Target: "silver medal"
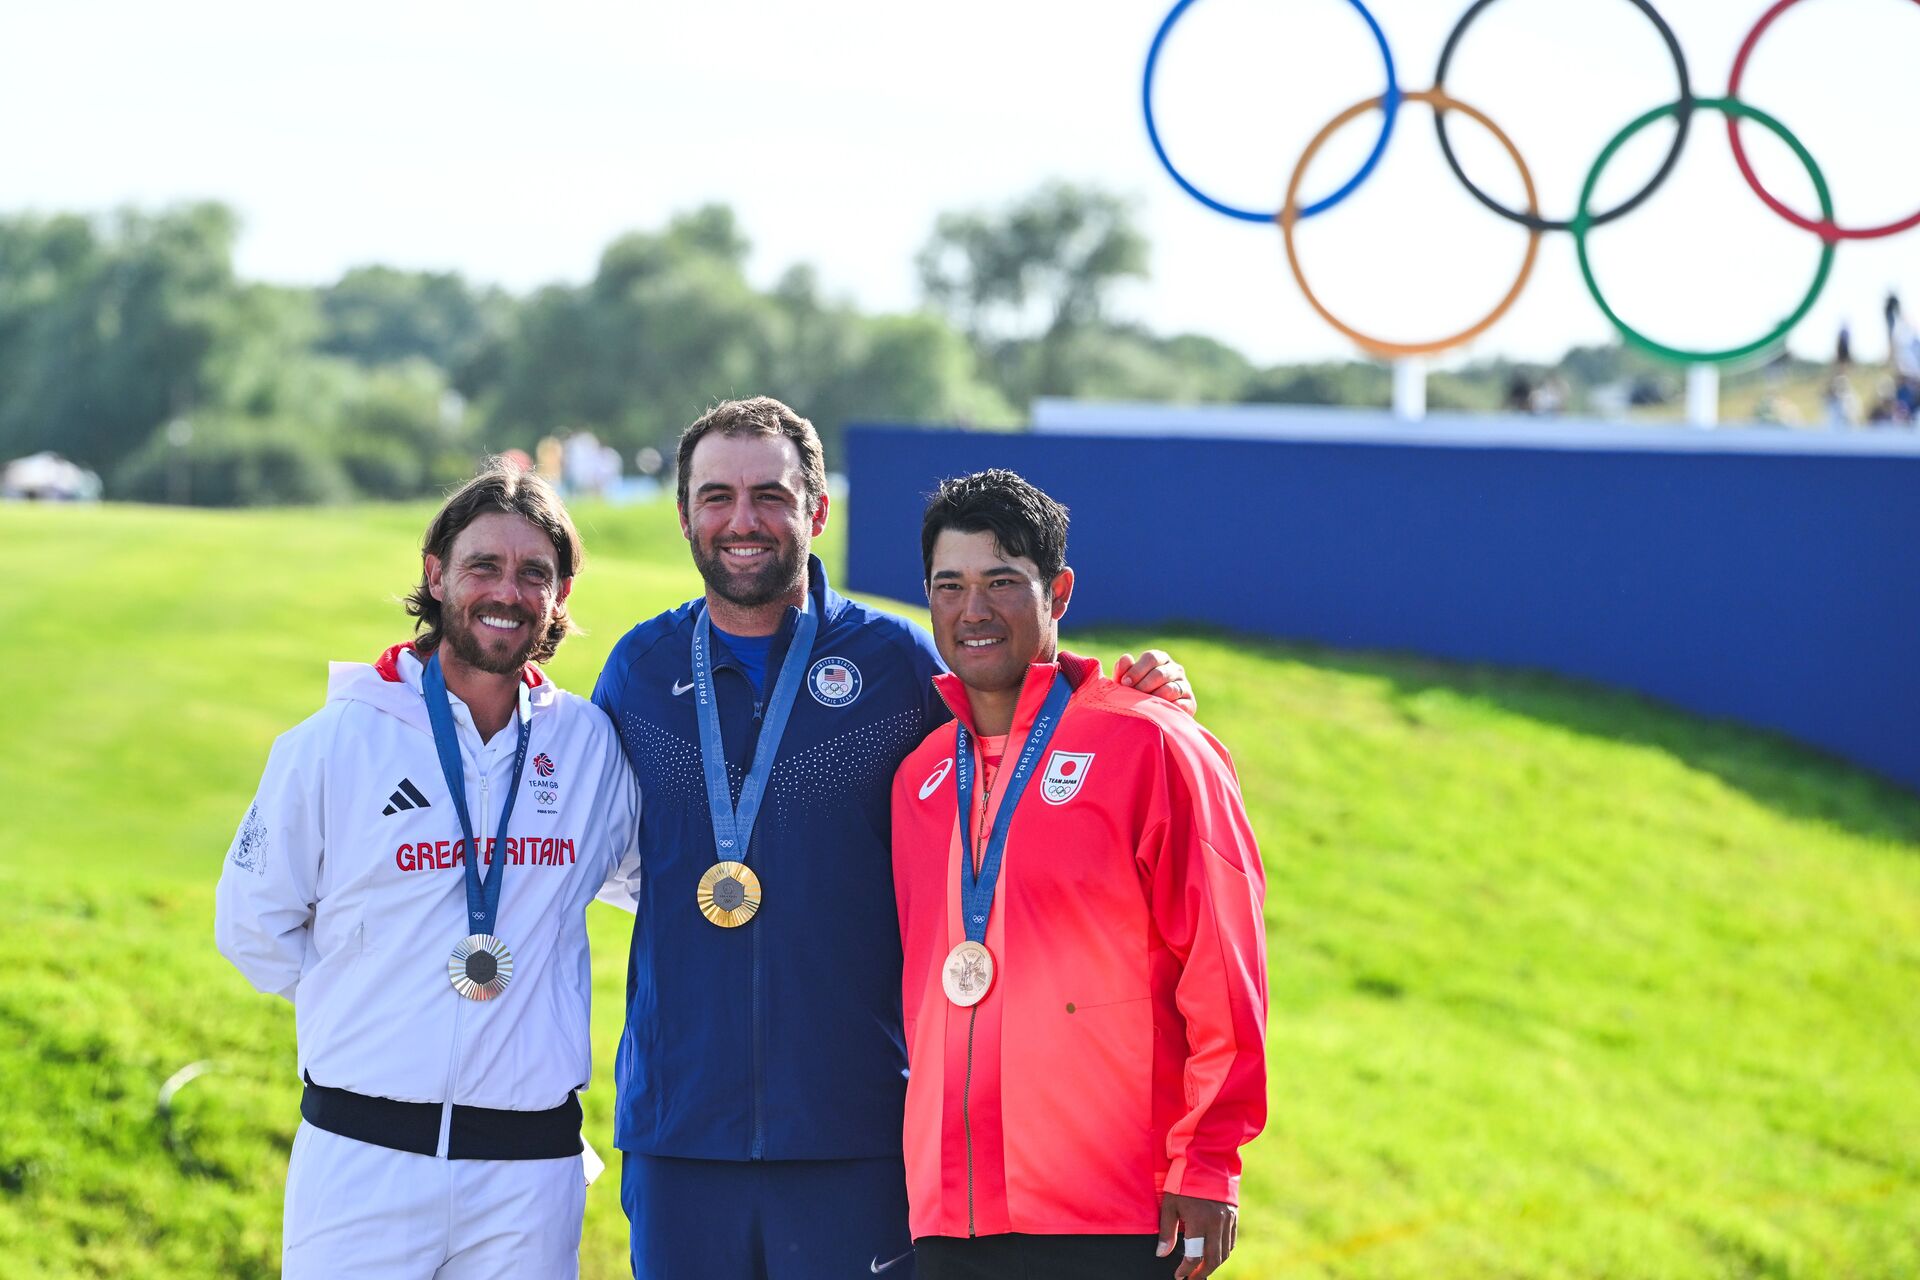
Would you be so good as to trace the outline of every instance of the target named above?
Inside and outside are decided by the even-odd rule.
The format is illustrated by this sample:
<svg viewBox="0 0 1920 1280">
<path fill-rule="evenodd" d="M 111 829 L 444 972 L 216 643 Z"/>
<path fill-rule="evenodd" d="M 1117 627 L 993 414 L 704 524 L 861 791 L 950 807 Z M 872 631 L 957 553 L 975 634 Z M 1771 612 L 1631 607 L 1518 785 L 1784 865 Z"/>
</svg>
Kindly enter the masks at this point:
<svg viewBox="0 0 1920 1280">
<path fill-rule="evenodd" d="M 463 997 L 477 1001 L 487 1001 L 499 996 L 509 986 L 512 976 L 512 960 L 510 952 L 497 937 L 487 934 L 473 934 L 461 940 L 453 950 L 448 963 L 448 976 L 456 992 Z"/>
</svg>

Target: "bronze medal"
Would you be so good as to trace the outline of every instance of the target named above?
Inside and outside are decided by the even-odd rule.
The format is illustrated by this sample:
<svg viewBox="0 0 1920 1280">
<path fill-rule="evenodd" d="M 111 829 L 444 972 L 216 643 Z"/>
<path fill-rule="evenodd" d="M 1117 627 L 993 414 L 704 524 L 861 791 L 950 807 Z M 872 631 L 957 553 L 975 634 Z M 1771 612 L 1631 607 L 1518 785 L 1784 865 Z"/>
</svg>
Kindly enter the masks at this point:
<svg viewBox="0 0 1920 1280">
<path fill-rule="evenodd" d="M 966 940 L 955 946 L 947 957 L 942 969 L 942 986 L 947 997 L 955 1006 L 968 1007 L 978 1004 L 988 993 L 995 978 L 995 962 L 991 953 L 982 943 Z"/>
</svg>

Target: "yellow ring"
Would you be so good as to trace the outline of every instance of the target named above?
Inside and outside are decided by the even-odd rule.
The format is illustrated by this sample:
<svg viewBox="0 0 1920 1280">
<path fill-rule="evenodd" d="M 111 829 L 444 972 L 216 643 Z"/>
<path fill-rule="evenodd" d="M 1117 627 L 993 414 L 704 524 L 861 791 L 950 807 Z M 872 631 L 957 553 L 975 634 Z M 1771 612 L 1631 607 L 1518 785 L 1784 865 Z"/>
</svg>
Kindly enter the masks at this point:
<svg viewBox="0 0 1920 1280">
<path fill-rule="evenodd" d="M 1297 197 L 1304 174 L 1315 154 L 1334 133 L 1358 116 L 1383 106 L 1384 96 L 1376 96 L 1347 109 L 1325 126 L 1306 147 L 1293 171 L 1282 210 L 1274 219 L 1280 224 L 1289 265 L 1300 291 L 1312 307 L 1328 323 L 1371 354 L 1387 357 L 1431 355 L 1472 341 L 1497 323 L 1517 300 L 1527 284 L 1536 261 L 1541 232 L 1530 229 L 1526 255 L 1516 280 L 1501 301 L 1483 318 L 1455 334 L 1428 342 L 1400 343 L 1373 338 L 1340 320 L 1321 302 L 1306 280 L 1295 245 L 1295 225 L 1299 221 Z M 1481 124 L 1505 147 L 1515 164 L 1525 187 L 1529 215 L 1538 216 L 1537 198 L 1529 168 L 1512 140 L 1481 111 L 1452 97 L 1440 88 L 1403 94 L 1402 102 L 1423 102 L 1437 113 L 1457 109 Z"/>
</svg>

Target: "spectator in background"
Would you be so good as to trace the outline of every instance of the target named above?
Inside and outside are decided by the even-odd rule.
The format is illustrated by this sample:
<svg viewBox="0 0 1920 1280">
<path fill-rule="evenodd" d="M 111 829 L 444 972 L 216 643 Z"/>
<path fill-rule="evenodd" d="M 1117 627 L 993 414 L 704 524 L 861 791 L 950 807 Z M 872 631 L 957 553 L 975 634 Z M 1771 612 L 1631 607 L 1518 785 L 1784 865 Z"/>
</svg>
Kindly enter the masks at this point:
<svg viewBox="0 0 1920 1280">
<path fill-rule="evenodd" d="M 536 470 L 539 477 L 555 490 L 560 490 L 562 483 L 563 448 L 559 439 L 550 435 L 541 439 L 536 446 Z"/>
<path fill-rule="evenodd" d="M 1834 428 L 1846 428 L 1858 425 L 1862 419 L 1862 407 L 1860 399 L 1845 372 L 1837 372 L 1831 377 L 1824 400 L 1827 425 Z"/>
<path fill-rule="evenodd" d="M 1534 391 L 1531 398 L 1531 411 L 1537 416 L 1557 416 L 1566 410 L 1570 399 L 1570 387 L 1558 373 L 1549 373 Z"/>
<path fill-rule="evenodd" d="M 1838 429 L 1859 425 L 1863 418 L 1863 407 L 1859 396 L 1852 385 L 1849 374 L 1852 361 L 1850 327 L 1844 321 L 1838 331 L 1831 375 L 1823 400 L 1825 422 L 1827 426 Z"/>
<path fill-rule="evenodd" d="M 1875 400 L 1871 409 L 1867 412 L 1866 421 L 1869 426 L 1878 427 L 1897 425 L 1899 408 L 1895 395 L 1895 384 L 1891 377 L 1884 377 L 1877 383 Z"/>
<path fill-rule="evenodd" d="M 1517 372 L 1512 375 L 1507 388 L 1504 407 L 1509 413 L 1531 413 L 1533 390 L 1532 381 L 1523 373 Z"/>
<path fill-rule="evenodd" d="M 571 498 L 602 495 L 607 485 L 605 453 L 597 437 L 587 430 L 569 432 L 563 443 L 563 461 L 564 493 Z"/>
<path fill-rule="evenodd" d="M 1897 295 L 1889 294 L 1884 305 L 1888 331 L 1889 361 L 1894 378 L 1895 421 L 1902 424 L 1912 423 L 1920 409 L 1920 335 L 1905 318 Z"/>
</svg>

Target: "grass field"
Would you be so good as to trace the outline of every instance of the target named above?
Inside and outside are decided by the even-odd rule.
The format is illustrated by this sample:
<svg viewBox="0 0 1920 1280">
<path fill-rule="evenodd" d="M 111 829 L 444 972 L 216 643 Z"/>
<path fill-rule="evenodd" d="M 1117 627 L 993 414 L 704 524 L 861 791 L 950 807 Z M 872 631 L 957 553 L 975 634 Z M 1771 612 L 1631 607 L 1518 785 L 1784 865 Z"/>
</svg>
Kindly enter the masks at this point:
<svg viewBox="0 0 1920 1280">
<path fill-rule="evenodd" d="M 1920 800 L 1778 740 L 1544 677 L 1182 633 L 1160 636 L 1197 673 L 1205 719 L 1236 752 L 1269 874 L 1271 1122 L 1248 1156 L 1240 1250 L 1226 1275 L 1288 1277 L 1876 1277 L 1920 1276 Z M 422 509 L 247 513 L 0 507 L 0 659 L 14 674 L 0 726 L 0 1275 L 27 1276 L 256 1276 L 276 1273 L 279 1191 L 297 1100 L 290 1007 L 250 991 L 210 942 L 212 883 L 273 736 L 320 705 L 327 659 L 367 659 L 405 633 L 395 598 L 412 582 Z M 582 692 L 626 625 L 693 594 L 696 584 L 666 507 L 582 513 L 592 557 L 574 598 L 585 627 L 552 667 L 561 683 Z M 625 917 L 595 907 L 597 1078 L 586 1097 L 589 1137 L 606 1150 Z M 626 1275 L 614 1177 L 590 1195 L 585 1274 Z M 186 1063 L 213 1064 L 160 1114 L 155 1094 Z M 1110 658 L 1142 637 L 1069 634 L 1069 646 Z"/>
</svg>

